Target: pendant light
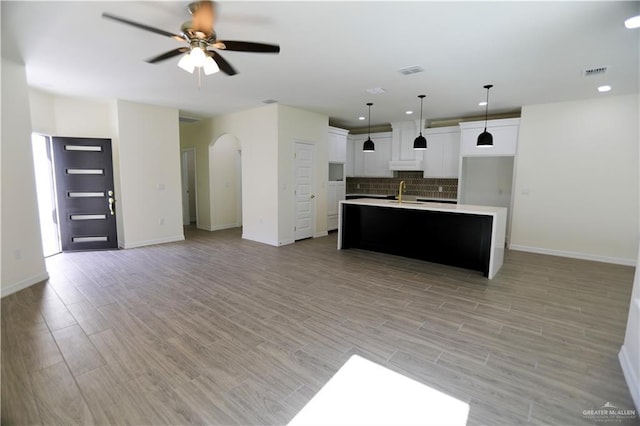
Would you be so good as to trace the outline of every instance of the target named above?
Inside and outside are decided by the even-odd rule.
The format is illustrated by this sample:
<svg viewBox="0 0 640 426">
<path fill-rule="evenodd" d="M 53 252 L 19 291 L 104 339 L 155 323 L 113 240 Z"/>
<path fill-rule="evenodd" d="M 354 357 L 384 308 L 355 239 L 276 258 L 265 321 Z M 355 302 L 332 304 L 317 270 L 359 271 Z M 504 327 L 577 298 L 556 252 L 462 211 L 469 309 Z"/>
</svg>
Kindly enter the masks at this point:
<svg viewBox="0 0 640 426">
<path fill-rule="evenodd" d="M 487 130 L 488 106 L 489 93 L 489 89 L 493 87 L 493 85 L 490 84 L 483 86 L 487 91 L 486 99 L 485 112 L 485 127 L 483 132 L 478 136 L 477 143 L 477 147 L 493 147 L 493 137 Z"/>
<path fill-rule="evenodd" d="M 371 140 L 370 135 L 371 111 L 371 107 L 374 103 L 368 103 L 365 105 L 367 105 L 369 109 L 369 113 L 368 134 L 368 139 L 364 142 L 363 147 L 363 152 L 374 152 L 375 150 L 375 146 L 373 141 Z"/>
<path fill-rule="evenodd" d="M 420 98 L 421 102 L 420 123 L 420 132 L 418 137 L 414 140 L 413 147 L 414 150 L 426 150 L 427 148 L 427 142 L 426 138 L 422 135 L 423 122 L 422 121 L 423 105 L 423 101 L 426 95 L 419 95 L 418 98 Z"/>
</svg>

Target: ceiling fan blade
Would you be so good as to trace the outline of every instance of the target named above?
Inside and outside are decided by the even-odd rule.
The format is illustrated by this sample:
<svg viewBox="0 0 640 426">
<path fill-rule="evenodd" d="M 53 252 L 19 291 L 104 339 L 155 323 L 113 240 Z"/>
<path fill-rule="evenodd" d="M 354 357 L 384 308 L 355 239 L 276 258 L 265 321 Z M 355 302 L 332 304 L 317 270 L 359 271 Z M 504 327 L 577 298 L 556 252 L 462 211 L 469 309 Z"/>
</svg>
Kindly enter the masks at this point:
<svg viewBox="0 0 640 426">
<path fill-rule="evenodd" d="M 260 53 L 280 53 L 280 46 L 278 45 L 262 43 L 239 41 L 217 41 L 216 46 L 224 50 L 235 51 L 253 52 Z"/>
<path fill-rule="evenodd" d="M 182 36 L 143 24 L 139 23 L 123 18 L 104 12 L 102 15 L 103 18 L 110 19 L 122 23 L 133 26 L 137 28 L 141 29 L 158 34 L 173 38 L 179 41 L 186 41 Z"/>
<path fill-rule="evenodd" d="M 217 64 L 220 70 L 230 76 L 237 74 L 236 70 L 220 55 L 216 52 L 212 51 L 207 51 L 213 59 Z"/>
<path fill-rule="evenodd" d="M 176 56 L 186 52 L 189 51 L 189 47 L 182 47 L 164 53 L 153 58 L 147 59 L 146 62 L 151 63 L 157 63 L 162 61 Z"/>
</svg>

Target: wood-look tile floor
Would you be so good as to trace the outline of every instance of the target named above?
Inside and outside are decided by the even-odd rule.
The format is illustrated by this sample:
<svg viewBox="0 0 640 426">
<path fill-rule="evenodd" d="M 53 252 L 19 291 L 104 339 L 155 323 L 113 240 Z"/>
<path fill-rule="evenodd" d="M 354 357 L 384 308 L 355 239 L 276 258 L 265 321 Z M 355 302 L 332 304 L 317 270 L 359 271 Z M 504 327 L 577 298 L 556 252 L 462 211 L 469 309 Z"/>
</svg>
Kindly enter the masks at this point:
<svg viewBox="0 0 640 426">
<path fill-rule="evenodd" d="M 507 252 L 505 265 L 492 282 L 475 272 L 358 250 L 336 251 L 336 234 L 277 248 L 242 240 L 238 229 L 212 233 L 186 228 L 187 241 L 130 250 L 63 254 L 47 259 L 50 280 L 2 299 L 2 424 L 286 424 L 353 353 L 361 355 L 470 404 L 469 425 L 555 424 L 560 425 L 594 424 L 581 413 L 611 402 L 619 408 L 634 408 L 616 356 L 623 342 L 634 268 L 517 252 Z"/>
</svg>

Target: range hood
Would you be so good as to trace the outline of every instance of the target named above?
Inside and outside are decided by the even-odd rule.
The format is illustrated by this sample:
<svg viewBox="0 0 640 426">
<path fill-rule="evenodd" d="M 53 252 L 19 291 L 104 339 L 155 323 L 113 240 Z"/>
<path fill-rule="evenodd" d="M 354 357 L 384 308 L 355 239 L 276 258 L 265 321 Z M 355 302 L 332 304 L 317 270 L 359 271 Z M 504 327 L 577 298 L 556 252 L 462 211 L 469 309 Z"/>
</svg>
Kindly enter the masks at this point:
<svg viewBox="0 0 640 426">
<path fill-rule="evenodd" d="M 412 160 L 395 160 L 389 161 L 389 169 L 392 171 L 423 171 L 422 164 L 422 160 L 418 159 Z"/>
<path fill-rule="evenodd" d="M 392 150 L 391 161 L 389 161 L 389 169 L 392 171 L 423 171 L 422 163 L 423 161 L 424 151 L 415 151 L 413 148 L 413 141 L 419 132 L 420 126 L 420 121 L 415 121 L 395 122 L 391 123 L 392 129 Z"/>
</svg>

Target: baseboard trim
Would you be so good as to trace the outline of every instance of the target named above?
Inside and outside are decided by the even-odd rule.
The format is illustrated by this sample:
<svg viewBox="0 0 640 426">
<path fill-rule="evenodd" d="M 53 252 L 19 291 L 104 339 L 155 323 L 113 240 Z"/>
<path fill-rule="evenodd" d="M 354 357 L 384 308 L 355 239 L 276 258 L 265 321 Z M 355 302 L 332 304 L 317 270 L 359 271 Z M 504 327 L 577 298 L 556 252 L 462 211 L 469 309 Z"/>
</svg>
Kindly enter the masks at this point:
<svg viewBox="0 0 640 426">
<path fill-rule="evenodd" d="M 211 230 L 212 231 L 216 231 L 230 229 L 239 227 L 238 225 L 234 223 L 235 224 L 217 225 L 212 227 Z"/>
<path fill-rule="evenodd" d="M 256 237 L 243 233 L 242 238 L 248 240 L 277 247 L 281 245 L 277 241 L 273 241 Z"/>
<path fill-rule="evenodd" d="M 629 259 L 597 255 L 585 253 L 566 251 L 533 247 L 520 245 L 510 244 L 508 249 L 520 251 L 563 257 L 594 261 L 606 263 L 630 266 L 636 266 L 636 261 L 633 259 Z"/>
<path fill-rule="evenodd" d="M 326 232 L 322 232 L 315 234 L 314 234 L 313 238 L 318 238 L 328 236 L 328 231 L 324 231 Z"/>
<path fill-rule="evenodd" d="M 153 245 L 182 241 L 185 239 L 184 235 L 177 235 L 174 236 L 156 239 L 150 240 L 141 241 L 130 243 L 125 242 L 122 247 L 125 249 L 129 249 Z"/>
<path fill-rule="evenodd" d="M 218 225 L 210 227 L 197 225 L 196 228 L 201 230 L 210 231 L 210 232 L 229 229 L 238 228 L 242 226 L 235 223 L 234 224 Z"/>
<path fill-rule="evenodd" d="M 39 274 L 20 281 L 6 286 L 3 286 L 0 290 L 0 298 L 4 298 L 4 297 L 24 289 L 38 283 L 49 279 L 49 275 L 47 271 Z"/>
<path fill-rule="evenodd" d="M 628 387 L 635 405 L 637 411 L 640 411 L 640 384 L 635 380 L 634 373 L 630 360 L 627 354 L 628 352 L 625 345 L 623 345 L 619 353 L 619 359 L 622 370 Z"/>
</svg>

